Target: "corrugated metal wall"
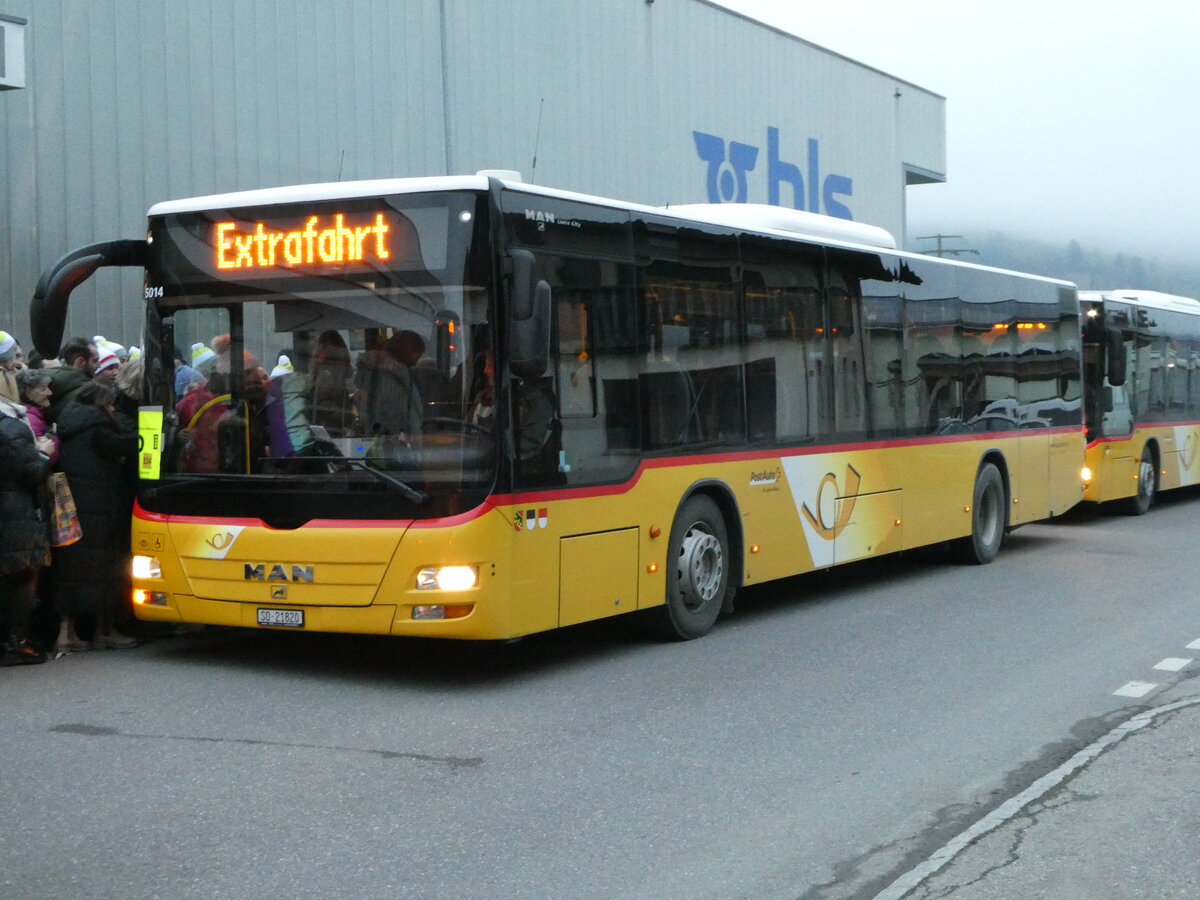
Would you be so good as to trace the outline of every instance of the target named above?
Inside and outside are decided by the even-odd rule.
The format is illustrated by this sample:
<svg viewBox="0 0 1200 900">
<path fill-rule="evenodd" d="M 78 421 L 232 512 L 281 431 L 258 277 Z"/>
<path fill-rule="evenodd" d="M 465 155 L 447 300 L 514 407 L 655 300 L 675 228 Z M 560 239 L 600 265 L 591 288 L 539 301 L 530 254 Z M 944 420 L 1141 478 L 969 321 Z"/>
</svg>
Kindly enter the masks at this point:
<svg viewBox="0 0 1200 900">
<path fill-rule="evenodd" d="M 768 127 L 778 129 L 778 157 L 806 181 L 838 174 L 853 179 L 853 194 L 842 198 L 855 217 L 899 231 L 903 226 L 903 165 L 944 173 L 943 99 L 699 0 L 402 0 L 0 0 L 0 13 L 26 18 L 27 89 L 0 93 L 0 163 L 4 208 L 0 225 L 0 324 L 27 338 L 27 302 L 40 271 L 68 249 L 96 241 L 142 234 L 146 208 L 162 199 L 292 183 L 471 172 L 481 168 L 515 168 L 539 183 L 656 204 L 706 201 L 708 165 L 696 154 L 694 130 L 759 148 L 755 169 L 746 173 L 749 201 L 768 201 Z M 140 281 L 133 273 L 102 272 L 74 297 L 68 331 L 136 342 L 141 318 Z M 779 202 L 794 205 L 794 191 L 784 183 Z M 817 141 L 815 169 L 809 142 Z"/>
</svg>

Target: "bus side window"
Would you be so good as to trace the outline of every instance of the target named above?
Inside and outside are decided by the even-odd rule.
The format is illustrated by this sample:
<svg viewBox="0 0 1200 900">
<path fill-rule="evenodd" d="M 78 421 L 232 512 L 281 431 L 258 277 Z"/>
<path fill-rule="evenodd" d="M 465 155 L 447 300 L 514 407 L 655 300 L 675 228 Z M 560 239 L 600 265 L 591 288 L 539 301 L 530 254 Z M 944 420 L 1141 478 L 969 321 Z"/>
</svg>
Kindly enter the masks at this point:
<svg viewBox="0 0 1200 900">
<path fill-rule="evenodd" d="M 616 480 L 630 475 L 636 463 L 635 451 L 640 448 L 637 378 L 639 346 L 636 310 L 632 292 L 633 270 L 628 263 L 615 260 L 539 253 L 537 257 L 554 296 L 553 392 L 548 378 L 542 386 L 544 395 L 553 395 L 557 404 L 554 433 L 536 468 L 524 465 L 523 470 L 542 484 L 582 484 Z M 518 426 L 524 409 L 517 406 Z"/>
</svg>

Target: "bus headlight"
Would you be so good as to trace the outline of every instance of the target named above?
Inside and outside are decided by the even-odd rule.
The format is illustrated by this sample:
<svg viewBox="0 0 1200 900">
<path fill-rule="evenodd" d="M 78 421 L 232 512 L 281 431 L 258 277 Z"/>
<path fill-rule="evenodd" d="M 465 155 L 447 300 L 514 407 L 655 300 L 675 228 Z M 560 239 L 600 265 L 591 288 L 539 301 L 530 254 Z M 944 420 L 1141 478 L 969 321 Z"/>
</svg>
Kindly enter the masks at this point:
<svg viewBox="0 0 1200 900">
<path fill-rule="evenodd" d="M 136 555 L 132 556 L 131 573 L 134 578 L 141 579 L 160 579 L 162 575 L 161 565 L 157 558 L 147 556 Z"/>
<path fill-rule="evenodd" d="M 462 591 L 474 588 L 478 583 L 478 568 L 473 566 L 446 566 L 442 567 L 427 567 L 419 570 L 416 581 L 416 590 Z"/>
<path fill-rule="evenodd" d="M 1090 482 L 1092 479 L 1092 470 L 1086 466 L 1081 469 L 1080 476 L 1082 481 L 1086 482 Z"/>
</svg>

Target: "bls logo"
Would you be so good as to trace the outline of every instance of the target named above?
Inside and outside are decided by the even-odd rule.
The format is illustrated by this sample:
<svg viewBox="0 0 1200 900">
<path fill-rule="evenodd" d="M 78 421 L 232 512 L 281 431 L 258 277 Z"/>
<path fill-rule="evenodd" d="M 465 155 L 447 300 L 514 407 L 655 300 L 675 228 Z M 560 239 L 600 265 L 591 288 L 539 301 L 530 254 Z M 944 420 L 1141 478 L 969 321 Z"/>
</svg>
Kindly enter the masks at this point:
<svg viewBox="0 0 1200 900">
<path fill-rule="evenodd" d="M 725 141 L 717 136 L 694 131 L 693 135 L 697 151 L 701 159 L 708 163 L 707 186 L 709 201 L 713 203 L 732 202 L 742 203 L 747 202 L 747 182 L 746 173 L 754 169 L 759 151 L 757 147 L 734 141 L 730 142 L 727 160 Z"/>
<path fill-rule="evenodd" d="M 816 534 L 825 540 L 834 540 L 848 525 L 853 511 L 861 480 L 861 476 L 851 465 L 847 465 L 845 476 L 846 484 L 844 490 L 839 490 L 834 473 L 826 473 L 818 487 L 815 505 L 818 511 L 814 514 L 806 504 L 802 504 L 802 513 Z M 829 517 L 833 521 L 826 522 L 827 506 L 836 510 L 836 514 Z M 826 499 L 825 494 L 827 487 L 833 491 L 832 495 Z M 837 500 L 840 496 L 844 501 L 838 509 Z"/>
<path fill-rule="evenodd" d="M 767 195 L 769 204 L 782 206 L 781 185 L 791 186 L 792 207 L 847 219 L 854 219 L 850 209 L 838 198 L 852 196 L 853 180 L 845 175 L 831 174 L 821 178 L 819 143 L 815 138 L 807 141 L 806 173 L 799 166 L 780 158 L 779 128 L 767 127 Z M 698 156 L 708 164 L 707 177 L 707 192 L 711 203 L 748 202 L 748 173 L 754 170 L 758 161 L 759 147 L 730 140 L 727 152 L 725 139 L 715 135 L 694 131 L 693 135 Z"/>
</svg>

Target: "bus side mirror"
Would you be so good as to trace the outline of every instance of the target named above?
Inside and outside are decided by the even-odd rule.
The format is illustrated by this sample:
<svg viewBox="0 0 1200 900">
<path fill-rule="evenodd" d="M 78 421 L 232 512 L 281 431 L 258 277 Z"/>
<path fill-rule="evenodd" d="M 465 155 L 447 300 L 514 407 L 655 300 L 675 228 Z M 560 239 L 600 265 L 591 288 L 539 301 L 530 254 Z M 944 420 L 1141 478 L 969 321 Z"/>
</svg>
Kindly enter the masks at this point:
<svg viewBox="0 0 1200 900">
<path fill-rule="evenodd" d="M 534 281 L 534 258 L 531 252 L 524 250 L 514 250 L 511 255 L 512 269 L 508 322 L 509 340 L 509 369 L 513 374 L 526 379 L 538 378 L 544 374 L 549 361 L 549 345 L 551 302 L 551 286 L 544 280 Z"/>
<path fill-rule="evenodd" d="M 58 261 L 43 273 L 35 289 L 30 305 L 30 331 L 35 349 L 46 358 L 58 357 L 66 321 L 70 295 L 73 290 L 89 278 L 98 268 L 106 266 L 133 266 L 144 267 L 147 247 L 146 240 L 118 240 L 89 245 L 75 250 Z"/>
<path fill-rule="evenodd" d="M 1107 379 L 1112 386 L 1123 386 L 1126 380 L 1126 370 L 1127 366 L 1125 346 L 1121 331 L 1117 329 L 1109 329 L 1106 334 Z"/>
</svg>

